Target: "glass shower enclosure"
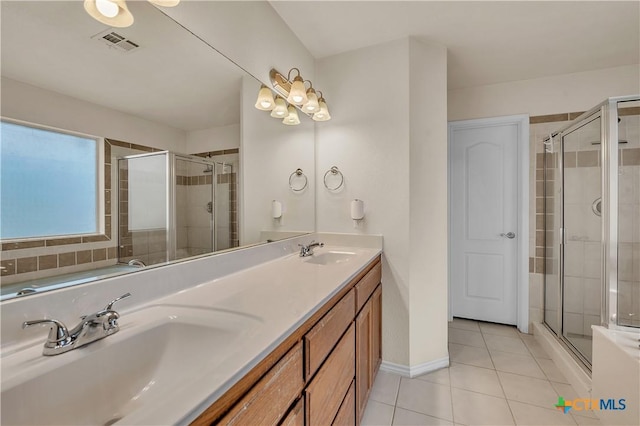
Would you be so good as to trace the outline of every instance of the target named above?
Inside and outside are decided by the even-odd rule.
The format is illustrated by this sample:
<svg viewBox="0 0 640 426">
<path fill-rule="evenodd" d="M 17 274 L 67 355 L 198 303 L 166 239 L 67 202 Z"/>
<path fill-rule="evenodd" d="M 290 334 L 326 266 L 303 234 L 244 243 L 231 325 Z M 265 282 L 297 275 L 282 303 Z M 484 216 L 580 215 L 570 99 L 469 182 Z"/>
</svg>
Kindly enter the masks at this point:
<svg viewBox="0 0 640 426">
<path fill-rule="evenodd" d="M 230 189 L 226 177 L 232 174 L 232 167 L 228 164 L 218 163 L 206 158 L 178 154 L 164 151 L 124 157 L 118 160 L 118 229 L 119 263 L 140 262 L 146 266 L 223 250 L 232 247 L 230 216 Z"/>
<path fill-rule="evenodd" d="M 544 320 L 547 325 L 589 369 L 592 357 L 591 325 L 602 325 L 612 328 L 640 327 L 640 96 L 611 98 L 579 117 L 565 128 L 545 139 L 544 168 L 545 269 L 545 301 Z"/>
</svg>

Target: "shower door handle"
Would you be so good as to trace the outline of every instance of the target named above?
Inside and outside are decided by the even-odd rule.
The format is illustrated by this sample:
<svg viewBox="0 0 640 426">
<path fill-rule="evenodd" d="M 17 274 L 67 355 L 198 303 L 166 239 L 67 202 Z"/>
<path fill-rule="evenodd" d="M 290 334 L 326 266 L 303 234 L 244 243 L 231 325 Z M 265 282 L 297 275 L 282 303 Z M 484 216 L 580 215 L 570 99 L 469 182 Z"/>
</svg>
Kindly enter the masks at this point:
<svg viewBox="0 0 640 426">
<path fill-rule="evenodd" d="M 510 239 L 514 239 L 516 235 L 512 232 L 507 232 L 509 233 L 501 233 L 500 235 L 501 237 L 505 237 Z"/>
</svg>

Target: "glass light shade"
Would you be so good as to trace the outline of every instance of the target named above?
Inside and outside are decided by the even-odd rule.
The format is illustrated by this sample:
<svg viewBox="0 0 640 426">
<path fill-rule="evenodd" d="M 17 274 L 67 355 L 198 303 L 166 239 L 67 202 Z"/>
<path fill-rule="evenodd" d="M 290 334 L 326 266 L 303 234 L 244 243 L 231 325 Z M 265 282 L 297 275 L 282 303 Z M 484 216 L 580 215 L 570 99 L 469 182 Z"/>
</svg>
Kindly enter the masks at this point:
<svg viewBox="0 0 640 426">
<path fill-rule="evenodd" d="M 277 96 L 275 100 L 275 106 L 271 112 L 271 117 L 278 118 L 283 118 L 287 116 L 289 112 L 288 111 L 287 106 L 285 101 L 282 97 L 278 96 Z"/>
<path fill-rule="evenodd" d="M 300 105 L 307 104 L 308 100 L 303 80 L 300 76 L 296 76 L 291 86 L 291 89 L 288 96 L 287 101 L 292 104 Z"/>
<path fill-rule="evenodd" d="M 165 7 L 172 7 L 177 6 L 180 2 L 180 0 L 148 0 L 149 2 L 158 6 Z"/>
<path fill-rule="evenodd" d="M 134 17 L 128 9 L 125 0 L 84 0 L 84 8 L 89 15 L 98 21 L 108 26 L 121 28 L 131 26 L 134 21 Z"/>
<path fill-rule="evenodd" d="M 96 0 L 95 3 L 96 9 L 104 16 L 108 18 L 113 18 L 118 15 L 119 9 L 118 5 L 110 0 Z"/>
<path fill-rule="evenodd" d="M 288 125 L 296 125 L 300 124 L 300 122 L 297 111 L 295 107 L 290 105 L 288 108 L 288 115 L 283 120 L 283 124 Z"/>
<path fill-rule="evenodd" d="M 320 110 L 319 105 L 318 98 L 313 88 L 310 88 L 307 92 L 307 94 L 308 102 L 303 105 L 303 110 L 308 113 L 315 113 Z"/>
<path fill-rule="evenodd" d="M 321 98 L 319 102 L 319 111 L 314 114 L 312 118 L 315 121 L 327 121 L 331 119 L 331 117 L 329 113 L 327 105 L 323 98 Z"/>
<path fill-rule="evenodd" d="M 275 104 L 274 98 L 272 93 L 270 89 L 263 85 L 260 90 L 258 96 L 255 106 L 257 109 L 265 111 L 270 111 L 274 108 Z"/>
</svg>

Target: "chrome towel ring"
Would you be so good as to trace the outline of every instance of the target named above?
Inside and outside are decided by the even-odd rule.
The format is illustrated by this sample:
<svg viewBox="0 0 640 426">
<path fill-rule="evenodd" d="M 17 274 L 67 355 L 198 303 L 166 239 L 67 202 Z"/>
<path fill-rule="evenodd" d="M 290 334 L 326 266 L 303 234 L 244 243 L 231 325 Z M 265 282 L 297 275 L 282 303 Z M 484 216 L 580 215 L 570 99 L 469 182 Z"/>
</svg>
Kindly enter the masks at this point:
<svg viewBox="0 0 640 426">
<path fill-rule="evenodd" d="M 332 166 L 324 175 L 323 181 L 326 188 L 331 191 L 336 191 L 342 187 L 344 183 L 344 176 L 337 166 Z M 328 178 L 335 176 L 339 176 L 340 181 L 337 184 L 331 185 L 327 182 Z"/>
<path fill-rule="evenodd" d="M 290 176 L 289 179 L 289 185 L 292 191 L 297 192 L 301 192 L 307 187 L 308 183 L 308 179 L 301 168 L 297 168 Z M 296 181 L 301 181 L 297 185 L 293 183 Z"/>
</svg>

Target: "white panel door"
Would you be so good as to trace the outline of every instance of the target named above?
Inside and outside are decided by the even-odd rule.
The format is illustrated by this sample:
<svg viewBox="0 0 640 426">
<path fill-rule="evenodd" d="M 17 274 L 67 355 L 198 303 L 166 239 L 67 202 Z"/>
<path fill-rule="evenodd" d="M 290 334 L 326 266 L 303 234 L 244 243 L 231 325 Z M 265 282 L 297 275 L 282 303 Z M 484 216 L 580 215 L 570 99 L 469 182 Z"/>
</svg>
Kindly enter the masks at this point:
<svg viewBox="0 0 640 426">
<path fill-rule="evenodd" d="M 451 219 L 450 230 L 451 264 L 450 279 L 453 316 L 515 325 L 517 321 L 518 197 L 518 126 L 514 124 L 490 125 L 476 124 L 461 128 L 453 126 L 450 133 L 450 215 Z"/>
</svg>

